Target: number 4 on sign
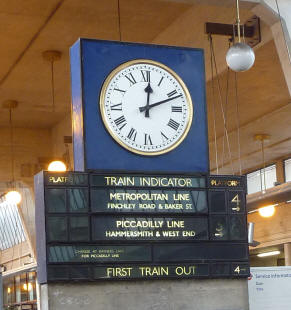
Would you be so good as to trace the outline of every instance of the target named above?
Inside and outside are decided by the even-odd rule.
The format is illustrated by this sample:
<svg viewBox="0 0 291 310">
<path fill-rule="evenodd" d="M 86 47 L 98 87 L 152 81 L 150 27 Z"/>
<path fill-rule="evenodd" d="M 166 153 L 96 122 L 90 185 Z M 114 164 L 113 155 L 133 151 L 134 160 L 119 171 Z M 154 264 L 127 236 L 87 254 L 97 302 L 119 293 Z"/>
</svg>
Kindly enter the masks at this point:
<svg viewBox="0 0 291 310">
<path fill-rule="evenodd" d="M 236 204 L 236 207 L 231 209 L 234 211 L 235 211 L 239 212 L 240 210 L 240 203 L 241 201 L 239 199 L 239 195 L 237 195 L 239 194 L 235 195 L 233 199 L 232 198 L 231 202 Z"/>
<path fill-rule="evenodd" d="M 240 268 L 241 267 L 237 266 L 234 271 L 235 272 L 239 274 L 240 272 Z"/>
</svg>

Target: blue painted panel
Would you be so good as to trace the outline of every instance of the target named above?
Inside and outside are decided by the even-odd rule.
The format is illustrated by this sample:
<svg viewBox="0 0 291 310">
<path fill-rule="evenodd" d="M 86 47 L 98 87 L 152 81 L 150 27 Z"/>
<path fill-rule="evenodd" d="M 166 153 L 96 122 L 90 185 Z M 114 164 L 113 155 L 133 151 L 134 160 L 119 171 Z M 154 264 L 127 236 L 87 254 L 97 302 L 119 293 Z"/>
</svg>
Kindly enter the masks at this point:
<svg viewBox="0 0 291 310">
<path fill-rule="evenodd" d="M 72 96 L 73 111 L 78 111 L 82 101 L 83 114 L 84 146 L 85 151 L 82 155 L 82 135 L 74 133 L 74 144 L 75 170 L 83 170 L 83 162 L 85 170 L 114 170 L 147 171 L 188 172 L 208 172 L 209 168 L 208 149 L 207 122 L 205 100 L 205 79 L 203 50 L 198 49 L 126 43 L 107 41 L 80 39 L 71 49 Z M 99 108 L 99 96 L 103 82 L 110 72 L 122 63 L 139 58 L 151 59 L 162 63 L 170 67 L 183 79 L 192 97 L 194 114 L 192 125 L 186 138 L 174 151 L 158 156 L 145 156 L 134 154 L 124 149 L 115 142 L 107 132 L 103 124 Z M 75 75 L 82 77 L 79 85 L 78 79 Z M 77 121 L 82 122 L 82 117 L 78 116 Z M 75 87 L 83 91 L 75 91 Z M 80 129 L 83 126 L 76 126 Z M 81 63 L 77 59 L 81 59 Z"/>
<path fill-rule="evenodd" d="M 72 47 L 70 51 L 71 67 L 71 73 L 72 103 L 72 123 L 73 135 L 74 163 L 75 167 L 78 167 L 78 171 L 83 171 L 85 167 L 85 163 L 84 142 L 83 119 L 83 113 L 82 90 L 82 81 L 81 60 L 80 56 L 81 52 L 79 42 Z"/>
</svg>

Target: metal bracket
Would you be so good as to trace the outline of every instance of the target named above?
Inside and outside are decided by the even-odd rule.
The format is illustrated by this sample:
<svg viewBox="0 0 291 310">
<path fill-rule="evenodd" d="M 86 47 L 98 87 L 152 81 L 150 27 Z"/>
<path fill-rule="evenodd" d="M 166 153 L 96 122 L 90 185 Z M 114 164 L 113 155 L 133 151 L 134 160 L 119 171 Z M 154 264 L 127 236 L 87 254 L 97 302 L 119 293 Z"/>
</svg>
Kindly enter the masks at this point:
<svg viewBox="0 0 291 310">
<path fill-rule="evenodd" d="M 260 43 L 261 41 L 260 18 L 256 16 L 253 16 L 253 17 L 248 20 L 247 20 L 245 24 L 240 26 L 241 30 L 241 34 L 243 35 L 245 39 L 245 44 L 246 42 L 249 46 L 253 47 Z M 208 22 L 206 23 L 205 24 L 205 33 L 209 35 L 221 35 L 228 36 L 232 38 L 233 38 L 234 34 L 237 36 L 237 29 L 236 25 L 231 24 L 227 24 L 215 23 Z"/>
</svg>

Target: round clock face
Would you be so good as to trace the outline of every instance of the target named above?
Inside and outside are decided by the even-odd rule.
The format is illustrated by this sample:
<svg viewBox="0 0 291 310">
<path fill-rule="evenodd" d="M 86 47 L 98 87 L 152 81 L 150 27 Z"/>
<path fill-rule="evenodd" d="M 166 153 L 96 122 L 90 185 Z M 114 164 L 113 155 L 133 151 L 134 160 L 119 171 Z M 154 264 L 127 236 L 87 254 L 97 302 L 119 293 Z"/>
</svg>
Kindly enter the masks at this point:
<svg viewBox="0 0 291 310">
<path fill-rule="evenodd" d="M 122 64 L 110 73 L 103 85 L 100 98 L 100 106 L 102 118 L 106 128 L 112 137 L 123 147 L 135 153 L 145 155 L 159 155 L 171 151 L 181 143 L 186 136 L 191 126 L 193 111 L 191 98 L 187 88 L 181 79 L 173 70 L 162 64 L 151 60 L 139 59 Z"/>
</svg>

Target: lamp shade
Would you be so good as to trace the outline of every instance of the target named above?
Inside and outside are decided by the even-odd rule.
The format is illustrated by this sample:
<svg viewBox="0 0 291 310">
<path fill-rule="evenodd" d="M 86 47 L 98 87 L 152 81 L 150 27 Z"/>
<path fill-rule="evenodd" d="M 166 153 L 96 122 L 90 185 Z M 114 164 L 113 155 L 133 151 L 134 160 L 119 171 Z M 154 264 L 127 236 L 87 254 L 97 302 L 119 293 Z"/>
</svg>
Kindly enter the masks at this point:
<svg viewBox="0 0 291 310">
<path fill-rule="evenodd" d="M 53 161 L 49 164 L 48 168 L 48 172 L 49 171 L 63 172 L 67 170 L 66 165 L 61 161 Z"/>
<path fill-rule="evenodd" d="M 233 71 L 240 72 L 246 71 L 250 69 L 253 65 L 255 60 L 255 55 L 253 49 L 248 45 L 244 43 L 237 43 L 232 46 L 229 49 L 226 56 L 226 60 L 227 64 Z"/>
<path fill-rule="evenodd" d="M 269 206 L 264 207 L 260 208 L 259 209 L 259 214 L 263 217 L 270 217 L 274 215 L 275 211 L 275 205 L 271 205 Z"/>
<path fill-rule="evenodd" d="M 20 203 L 22 198 L 20 193 L 18 191 L 12 190 L 14 191 L 9 191 L 5 196 L 6 201 L 11 204 L 18 204 Z"/>
</svg>

